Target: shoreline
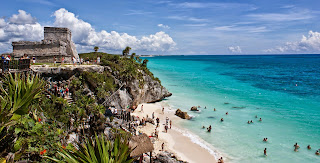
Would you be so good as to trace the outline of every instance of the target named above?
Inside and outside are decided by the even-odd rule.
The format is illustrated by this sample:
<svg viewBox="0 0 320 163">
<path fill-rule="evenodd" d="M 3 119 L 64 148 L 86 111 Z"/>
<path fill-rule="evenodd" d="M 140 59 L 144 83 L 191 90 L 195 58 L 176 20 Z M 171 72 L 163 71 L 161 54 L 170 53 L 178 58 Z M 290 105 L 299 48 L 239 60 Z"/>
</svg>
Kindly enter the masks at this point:
<svg viewBox="0 0 320 163">
<path fill-rule="evenodd" d="M 154 145 L 154 151 L 157 155 L 161 150 L 162 143 L 164 143 L 164 151 L 168 151 L 174 154 L 179 160 L 186 161 L 191 163 L 204 162 L 208 162 L 208 160 L 215 162 L 221 157 L 220 153 L 213 149 L 204 141 L 196 135 L 190 132 L 179 124 L 184 120 L 174 114 L 176 109 L 173 109 L 168 105 L 162 102 L 155 103 L 145 103 L 138 105 L 137 109 L 131 114 L 139 117 L 151 117 L 154 111 L 155 119 L 159 117 L 160 121 L 158 131 L 159 138 L 155 140 Z M 147 122 L 145 126 L 138 126 L 137 130 L 150 136 L 154 133 L 156 126 Z M 166 134 L 164 128 L 167 116 L 172 122 L 172 129 L 168 129 Z M 163 115 L 162 111 L 163 106 L 165 109 Z M 143 104 L 143 112 L 141 112 L 141 107 Z"/>
</svg>

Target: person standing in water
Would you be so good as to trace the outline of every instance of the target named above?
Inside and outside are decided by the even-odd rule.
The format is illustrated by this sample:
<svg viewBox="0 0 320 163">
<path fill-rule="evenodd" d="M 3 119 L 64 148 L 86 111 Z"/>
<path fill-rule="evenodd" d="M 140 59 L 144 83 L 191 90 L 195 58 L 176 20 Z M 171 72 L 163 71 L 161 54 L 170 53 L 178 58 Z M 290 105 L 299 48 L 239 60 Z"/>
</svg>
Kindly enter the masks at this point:
<svg viewBox="0 0 320 163">
<path fill-rule="evenodd" d="M 265 148 L 264 151 L 264 155 L 267 156 L 267 148 Z"/>
<path fill-rule="evenodd" d="M 309 149 L 310 151 L 311 147 L 310 144 L 309 146 L 308 144 L 307 149 Z"/>
</svg>

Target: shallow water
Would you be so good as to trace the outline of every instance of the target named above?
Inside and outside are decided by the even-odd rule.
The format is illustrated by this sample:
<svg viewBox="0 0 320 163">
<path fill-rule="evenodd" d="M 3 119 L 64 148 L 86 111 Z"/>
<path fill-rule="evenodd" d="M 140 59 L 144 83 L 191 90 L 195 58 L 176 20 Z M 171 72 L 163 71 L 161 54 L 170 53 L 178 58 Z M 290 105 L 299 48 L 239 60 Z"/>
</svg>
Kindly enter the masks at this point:
<svg viewBox="0 0 320 163">
<path fill-rule="evenodd" d="M 174 108 L 180 108 L 195 117 L 190 121 L 186 121 L 182 125 L 222 152 L 227 154 L 228 160 L 234 162 L 320 162 L 320 157 L 314 154 L 316 150 L 320 148 L 320 71 L 319 67 L 320 55 L 279 55 L 271 56 L 252 55 L 248 56 L 173 56 L 149 57 L 148 68 L 161 80 L 163 85 L 174 95 L 166 100 Z M 192 112 L 188 111 L 194 105 L 201 105 L 200 112 Z M 213 129 L 211 133 L 206 132 L 201 126 L 207 126 L 212 125 Z M 293 152 L 293 146 L 297 141 L 301 148 L 297 152 Z M 263 149 L 267 148 L 267 157 L 263 156 Z M 312 150 L 306 150 L 307 144 L 311 144 Z M 247 124 L 247 120 L 253 120 L 254 124 Z M 262 122 L 259 122 L 255 115 L 262 118 Z M 268 142 L 261 141 L 266 137 L 268 138 Z M 224 122 L 220 122 L 220 118 L 224 118 Z M 212 110 L 216 108 L 216 113 Z M 226 111 L 230 115 L 225 115 Z"/>
</svg>

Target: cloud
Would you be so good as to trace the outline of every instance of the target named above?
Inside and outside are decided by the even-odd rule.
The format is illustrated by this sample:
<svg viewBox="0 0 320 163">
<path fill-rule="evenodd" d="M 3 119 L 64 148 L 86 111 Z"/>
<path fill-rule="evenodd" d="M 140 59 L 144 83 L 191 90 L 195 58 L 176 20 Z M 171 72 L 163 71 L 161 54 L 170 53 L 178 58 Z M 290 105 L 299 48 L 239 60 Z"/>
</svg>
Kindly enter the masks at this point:
<svg viewBox="0 0 320 163">
<path fill-rule="evenodd" d="M 169 29 L 171 28 L 167 25 L 162 24 L 158 24 L 157 26 L 165 29 Z"/>
<path fill-rule="evenodd" d="M 314 16 L 311 11 L 305 10 L 301 11 L 299 11 L 287 13 L 271 13 L 255 14 L 251 14 L 247 15 L 247 16 L 257 20 L 260 21 L 268 21 L 272 22 L 277 21 L 277 22 L 288 21 L 292 21 L 305 20 L 313 18 Z"/>
<path fill-rule="evenodd" d="M 11 15 L 13 16 L 9 18 L 9 22 L 13 24 L 20 24 L 18 25 L 25 24 L 35 24 L 36 22 L 36 18 L 34 18 L 31 16 L 32 15 L 27 13 L 23 10 L 18 10 L 19 14 L 17 14 Z"/>
<path fill-rule="evenodd" d="M 153 13 L 151 12 L 147 12 L 139 10 L 129 10 L 129 13 L 123 14 L 126 15 L 148 15 Z"/>
<path fill-rule="evenodd" d="M 80 19 L 75 14 L 70 12 L 62 8 L 56 11 L 55 11 L 53 15 L 55 18 L 53 25 L 59 27 L 66 27 L 72 30 L 72 38 L 76 45 L 79 49 L 84 51 L 91 50 L 93 46 L 98 46 L 102 49 L 111 51 L 118 52 L 123 49 L 127 46 L 130 46 L 133 50 L 138 51 L 148 51 L 161 52 L 174 50 L 176 45 L 174 41 L 169 35 L 162 31 L 152 34 L 138 38 L 135 36 L 130 35 L 126 33 L 119 33 L 115 31 L 108 32 L 104 30 L 97 31 L 93 28 L 91 24 Z M 30 14 L 22 10 L 18 10 L 19 14 L 15 14 L 7 20 L 0 18 L 0 43 L 2 49 L 12 49 L 11 44 L 12 41 L 18 41 L 22 40 L 29 41 L 40 41 L 43 37 L 43 26 L 36 21 Z"/>
<path fill-rule="evenodd" d="M 242 26 L 234 25 L 231 25 L 227 26 L 221 26 L 215 27 L 212 29 L 220 31 L 236 32 L 240 32 L 257 33 L 267 32 L 272 31 L 268 29 L 264 26 Z"/>
<path fill-rule="evenodd" d="M 224 9 L 236 9 L 234 8 L 249 10 L 253 10 L 257 9 L 254 5 L 241 3 L 209 3 L 191 2 L 184 2 L 182 3 L 173 4 L 173 3 L 170 4 L 178 8 L 185 8 L 196 9 L 207 8 Z"/>
<path fill-rule="evenodd" d="M 54 3 L 47 0 L 23 0 L 21 1 L 32 3 L 36 3 L 46 5 L 52 6 L 56 6 Z"/>
<path fill-rule="evenodd" d="M 183 16 L 170 16 L 166 18 L 177 20 L 187 21 L 198 22 L 208 22 L 208 19 L 197 18 L 193 17 Z"/>
<path fill-rule="evenodd" d="M 284 45 L 283 46 L 279 46 L 275 48 L 264 50 L 264 52 L 271 53 L 318 53 L 316 54 L 320 53 L 320 33 L 318 32 L 309 31 L 308 35 L 307 37 L 303 35 L 301 40 L 296 42 L 288 42 Z"/>
<path fill-rule="evenodd" d="M 36 22 L 36 19 L 34 18 L 29 14 L 22 10 L 18 10 L 19 14 L 15 14 L 11 17 L 10 17 L 8 21 L 2 18 L 0 18 L 0 42 L 2 45 L 2 47 L 7 46 L 9 47 L 12 41 L 26 40 L 27 41 L 34 41 L 39 40 L 43 38 L 43 26 Z M 4 48 L 7 49 L 9 48 Z"/>
<path fill-rule="evenodd" d="M 68 11 L 62 8 L 58 10 L 54 13 L 55 19 L 54 25 L 61 27 L 67 27 L 71 29 L 73 35 L 73 39 L 76 44 L 80 44 L 82 46 L 97 46 L 101 47 L 105 49 L 116 50 L 121 50 L 128 46 L 135 50 L 148 51 L 169 51 L 175 48 L 176 44 L 170 36 L 164 32 L 161 31 L 154 34 L 148 36 L 144 36 L 140 39 L 134 36 L 132 36 L 126 33 L 121 34 L 115 31 L 108 32 L 104 30 L 98 32 L 88 23 L 78 18 L 75 14 Z"/>
<path fill-rule="evenodd" d="M 208 25 L 205 23 L 201 24 L 185 24 L 182 26 L 193 27 L 203 27 Z"/>
<path fill-rule="evenodd" d="M 232 53 L 242 53 L 242 51 L 240 47 L 241 46 L 232 46 L 234 47 L 230 46 L 232 47 L 228 47 L 228 50 Z"/>
</svg>

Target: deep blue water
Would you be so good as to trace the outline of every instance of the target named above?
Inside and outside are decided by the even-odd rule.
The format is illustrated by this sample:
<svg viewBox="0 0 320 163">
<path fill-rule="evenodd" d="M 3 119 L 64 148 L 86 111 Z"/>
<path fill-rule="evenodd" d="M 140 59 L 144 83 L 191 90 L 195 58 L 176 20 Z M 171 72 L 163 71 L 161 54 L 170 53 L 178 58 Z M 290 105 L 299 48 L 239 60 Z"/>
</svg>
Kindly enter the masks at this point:
<svg viewBox="0 0 320 163">
<path fill-rule="evenodd" d="M 168 99 L 169 104 L 176 108 L 188 111 L 192 105 L 202 105 L 201 112 L 197 113 L 188 113 L 194 116 L 193 120 L 184 122 L 183 126 L 212 145 L 225 155 L 230 162 L 320 162 L 320 157 L 314 155 L 315 150 L 320 148 L 320 55 L 236 55 L 230 56 L 214 55 L 198 56 L 169 56 L 149 57 L 148 68 L 161 80 L 163 85 L 174 95 Z M 202 125 L 213 125 L 213 133 L 209 134 L 202 129 Z M 293 145 L 296 141 L 302 147 L 298 152 L 293 152 Z M 268 157 L 263 156 L 263 148 L 268 148 Z M 262 142 L 263 137 L 268 137 L 269 143 Z M 263 121 L 259 122 L 254 116 L 262 117 Z M 247 125 L 247 120 L 253 120 L 254 124 Z M 309 143 L 313 149 L 311 150 L 305 149 Z M 220 118 L 225 118 L 224 122 L 220 123 Z M 212 108 L 218 109 L 215 113 Z M 228 111 L 229 115 L 224 114 Z"/>
</svg>

